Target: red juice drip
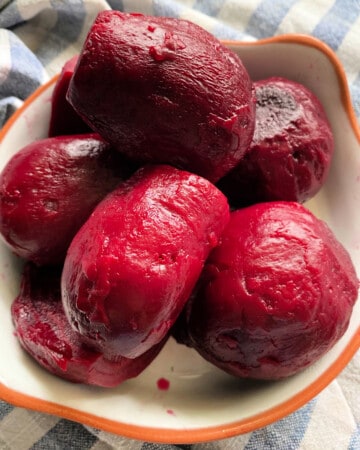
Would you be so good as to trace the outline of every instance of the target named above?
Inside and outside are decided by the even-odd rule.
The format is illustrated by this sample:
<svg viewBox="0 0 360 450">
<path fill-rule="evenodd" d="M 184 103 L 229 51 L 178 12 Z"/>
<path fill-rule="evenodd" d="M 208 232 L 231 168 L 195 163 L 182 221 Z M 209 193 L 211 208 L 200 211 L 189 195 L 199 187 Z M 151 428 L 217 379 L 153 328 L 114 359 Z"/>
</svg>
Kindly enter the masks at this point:
<svg viewBox="0 0 360 450">
<path fill-rule="evenodd" d="M 157 386 L 159 390 L 168 390 L 170 386 L 170 381 L 164 378 L 159 378 L 157 381 Z"/>
</svg>

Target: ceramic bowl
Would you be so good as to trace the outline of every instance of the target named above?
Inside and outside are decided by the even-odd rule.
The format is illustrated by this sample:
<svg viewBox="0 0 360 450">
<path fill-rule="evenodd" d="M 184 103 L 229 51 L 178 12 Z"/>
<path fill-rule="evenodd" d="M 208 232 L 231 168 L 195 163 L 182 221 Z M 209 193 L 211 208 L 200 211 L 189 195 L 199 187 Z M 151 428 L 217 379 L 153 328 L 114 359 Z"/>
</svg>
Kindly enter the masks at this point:
<svg viewBox="0 0 360 450">
<path fill-rule="evenodd" d="M 20 347 L 13 332 L 9 306 L 18 292 L 22 262 L 14 257 L 5 246 L 0 245 L 0 397 L 12 404 L 53 414 L 131 438 L 168 443 L 190 443 L 224 438 L 251 431 L 269 424 L 291 413 L 306 403 L 328 385 L 348 363 L 360 345 L 360 302 L 356 303 L 347 332 L 337 344 L 321 360 L 302 372 L 285 380 L 274 382 L 258 382 L 235 379 L 207 363 L 195 352 L 170 340 L 158 357 L 141 375 L 113 389 L 104 389 L 66 382 L 48 373 L 36 364 Z M 254 80 L 276 75 L 285 77 L 302 83 L 311 89 L 323 103 L 335 134 L 336 148 L 329 178 L 320 193 L 306 205 L 319 217 L 324 219 L 349 252 L 360 275 L 360 134 L 356 117 L 352 109 L 344 72 L 334 53 L 320 41 L 305 36 L 288 35 L 251 43 L 225 42 L 229 47 L 240 55 L 251 76 Z M 0 132 L 0 170 L 14 153 L 29 142 L 46 136 L 49 119 L 51 96 L 56 77 L 35 92 L 14 115 Z"/>
</svg>

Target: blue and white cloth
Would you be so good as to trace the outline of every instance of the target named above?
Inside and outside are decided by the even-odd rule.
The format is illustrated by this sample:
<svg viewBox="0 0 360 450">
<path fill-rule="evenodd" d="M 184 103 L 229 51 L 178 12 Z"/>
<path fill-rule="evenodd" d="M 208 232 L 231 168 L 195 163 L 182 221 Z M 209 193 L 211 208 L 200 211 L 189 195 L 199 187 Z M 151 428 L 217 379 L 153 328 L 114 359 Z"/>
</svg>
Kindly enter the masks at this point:
<svg viewBox="0 0 360 450">
<path fill-rule="evenodd" d="M 97 13 L 102 10 L 112 8 L 128 12 L 135 11 L 147 14 L 184 18 L 199 24 L 219 38 L 245 40 L 254 40 L 284 33 L 304 33 L 320 38 L 335 50 L 345 69 L 356 115 L 360 119 L 360 0 L 107 0 L 5 0 L 0 0 L 0 128 L 10 116 L 35 89 L 60 70 L 66 60 L 79 51 L 86 34 Z M 0 450 L 56 449 L 107 450 L 116 449 L 139 450 L 173 450 L 181 448 L 195 450 L 260 450 L 264 449 L 289 450 L 344 450 L 360 450 L 360 353 L 358 352 L 345 370 L 319 395 L 298 411 L 270 426 L 235 438 L 208 443 L 181 446 L 146 443 L 127 439 L 59 418 L 15 407 L 0 401 Z"/>
</svg>

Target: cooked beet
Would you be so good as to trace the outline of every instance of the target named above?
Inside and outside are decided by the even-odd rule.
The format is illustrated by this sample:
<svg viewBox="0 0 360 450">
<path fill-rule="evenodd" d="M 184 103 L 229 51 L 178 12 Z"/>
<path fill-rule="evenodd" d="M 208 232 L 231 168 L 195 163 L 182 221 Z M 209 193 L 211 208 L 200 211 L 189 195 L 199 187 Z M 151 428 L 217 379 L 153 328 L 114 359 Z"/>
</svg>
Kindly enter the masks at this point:
<svg viewBox="0 0 360 450">
<path fill-rule="evenodd" d="M 149 166 L 142 169 L 112 192 L 100 203 L 72 241 L 65 262 L 62 281 L 62 290 L 64 309 L 73 327 L 77 330 L 107 357 L 111 359 L 120 355 L 133 358 L 139 356 L 164 338 L 186 302 L 199 276 L 206 258 L 212 248 L 217 245 L 220 235 L 229 218 L 229 209 L 225 196 L 210 182 L 196 175 L 167 166 Z"/>
<path fill-rule="evenodd" d="M 88 133 L 92 131 L 90 128 L 75 111 L 66 98 L 68 87 L 78 59 L 78 54 L 65 63 L 54 88 L 51 101 L 51 113 L 48 137 L 77 134 Z"/>
<path fill-rule="evenodd" d="M 31 143 L 13 156 L 0 175 L 0 232 L 13 251 L 21 257 L 39 264 L 56 264 L 63 261 L 68 246 L 72 238 L 100 200 L 120 182 L 128 172 L 128 167 L 118 152 L 114 152 L 96 133 L 80 135 L 49 138 Z"/>
<path fill-rule="evenodd" d="M 255 101 L 250 78 L 239 57 L 202 28 L 188 21 L 171 18 L 146 16 L 138 14 L 127 14 L 116 11 L 104 11 L 99 14 L 88 34 L 68 91 L 68 99 L 75 109 L 89 125 L 122 152 L 140 162 L 165 163 L 199 174 L 214 182 L 236 165 L 250 144 L 254 129 Z"/>
<path fill-rule="evenodd" d="M 300 204 L 292 202 L 267 202 L 232 212 L 230 221 L 223 234 L 221 243 L 211 254 L 207 261 L 196 292 L 183 319 L 187 324 L 187 332 L 182 335 L 177 331 L 176 335 L 199 351 L 202 356 L 220 368 L 236 376 L 263 379 L 279 379 L 293 374 L 305 368 L 322 356 L 338 341 L 347 328 L 353 306 L 357 298 L 358 280 L 349 255 L 326 225 Z"/>
<path fill-rule="evenodd" d="M 44 267 L 40 268 L 29 262 L 25 268 L 22 281 L 20 293 L 13 303 L 11 311 L 17 337 L 22 346 L 37 362 L 51 373 L 70 381 L 106 387 L 112 387 L 140 374 L 158 354 L 164 344 L 165 340 L 140 357 L 135 359 L 120 358 L 116 361 L 109 361 L 99 352 L 88 347 L 82 343 L 79 335 L 70 326 L 67 320 L 62 307 L 60 285 L 61 267 Z"/>
<path fill-rule="evenodd" d="M 233 206 L 244 206 L 265 201 L 282 200 L 304 202 L 314 196 L 324 184 L 328 174 L 333 154 L 334 142 L 332 131 L 324 110 L 320 102 L 312 92 L 303 85 L 283 78 L 274 77 L 254 83 L 257 101 L 255 130 L 252 143 L 249 150 L 237 166 L 219 182 L 219 186 L 228 197 Z"/>
</svg>

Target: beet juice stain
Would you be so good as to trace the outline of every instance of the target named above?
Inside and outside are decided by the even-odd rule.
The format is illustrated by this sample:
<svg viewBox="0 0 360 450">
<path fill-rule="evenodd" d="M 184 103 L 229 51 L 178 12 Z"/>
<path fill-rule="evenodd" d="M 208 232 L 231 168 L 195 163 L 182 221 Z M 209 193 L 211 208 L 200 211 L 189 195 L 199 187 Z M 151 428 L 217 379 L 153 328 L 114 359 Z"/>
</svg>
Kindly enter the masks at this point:
<svg viewBox="0 0 360 450">
<path fill-rule="evenodd" d="M 157 387 L 159 390 L 166 391 L 169 389 L 170 385 L 170 381 L 165 378 L 162 377 L 157 380 Z"/>
</svg>

